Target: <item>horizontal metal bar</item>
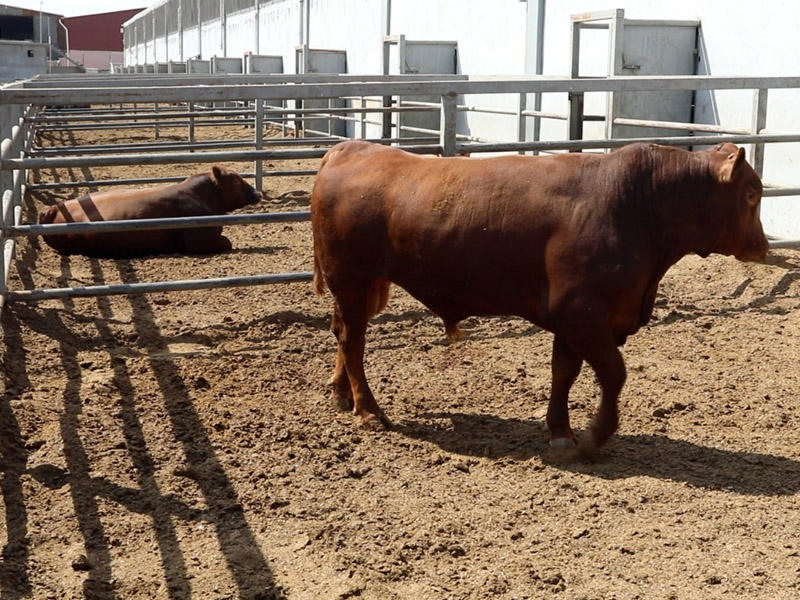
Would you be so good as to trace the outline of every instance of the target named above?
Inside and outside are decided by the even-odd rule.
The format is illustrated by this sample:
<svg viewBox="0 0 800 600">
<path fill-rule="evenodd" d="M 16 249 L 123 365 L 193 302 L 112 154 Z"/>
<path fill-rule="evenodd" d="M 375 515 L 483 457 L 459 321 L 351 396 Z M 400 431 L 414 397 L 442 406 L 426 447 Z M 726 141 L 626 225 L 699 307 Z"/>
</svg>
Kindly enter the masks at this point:
<svg viewBox="0 0 800 600">
<path fill-rule="evenodd" d="M 4 169 L 17 168 L 51 168 L 113 166 L 132 165 L 197 163 L 211 163 L 232 161 L 271 160 L 305 158 L 320 158 L 327 152 L 327 148 L 309 149 L 273 150 L 256 150 L 221 152 L 172 153 L 136 154 L 125 154 L 113 156 L 83 156 L 48 158 L 10 159 L 0 160 L 0 168 Z"/>
<path fill-rule="evenodd" d="M 181 85 L 218 85 L 222 83 L 237 86 L 247 85 L 324 83 L 333 80 L 344 82 L 393 82 L 439 80 L 445 79 L 462 80 L 468 79 L 466 75 L 428 74 L 379 75 L 369 74 L 239 74 L 119 74 L 112 77 L 105 75 L 94 76 L 89 74 L 72 75 L 68 74 L 40 74 L 35 78 L 17 83 L 17 89 L 64 87 L 64 83 L 72 87 L 92 87 L 100 84 L 112 87 L 123 87 L 133 85 L 140 87 L 155 87 L 162 86 L 167 82 L 180 81 Z M 118 104 L 118 102 L 107 102 L 105 104 Z"/>
<path fill-rule="evenodd" d="M 668 129 L 709 132 L 735 134 L 751 134 L 753 130 L 745 128 L 733 128 L 715 125 L 694 123 L 687 123 L 637 119 L 617 118 L 613 120 L 615 124 L 638 127 L 655 127 Z"/>
<path fill-rule="evenodd" d="M 488 144 L 476 144 L 472 143 L 458 144 L 457 151 L 462 153 L 489 152 L 515 152 L 527 150 L 570 150 L 615 148 L 634 143 L 641 142 L 675 146 L 714 145 L 723 142 L 728 142 L 739 144 L 777 142 L 800 142 L 800 134 L 793 134 L 751 135 L 687 136 L 648 138 L 626 138 L 589 140 L 530 142 L 508 142 Z"/>
<path fill-rule="evenodd" d="M 36 301 L 77 297 L 92 297 L 112 295 L 126 295 L 163 292 L 214 289 L 225 287 L 235 287 L 302 282 L 309 282 L 312 278 L 312 272 L 295 272 L 291 273 L 219 278 L 126 284 L 116 284 L 79 287 L 24 290 L 7 292 L 7 302 L 28 301 Z"/>
<path fill-rule="evenodd" d="M 310 219 L 310 211 L 292 211 L 290 212 L 259 213 L 236 215 L 225 215 L 128 220 L 83 222 L 77 223 L 24 225 L 0 227 L 3 235 L 11 237 L 47 235 L 60 235 L 91 232 L 95 233 L 121 231 L 131 231 L 161 229 L 179 229 L 214 226 L 306 221 Z"/>
<path fill-rule="evenodd" d="M 775 237 L 767 235 L 769 247 L 770 249 L 793 248 L 800 248 L 800 240 L 796 240 L 780 238 Z"/>
<path fill-rule="evenodd" d="M 180 176 L 176 177 L 143 178 L 135 179 L 120 179 L 54 182 L 41 184 L 29 184 L 27 189 L 36 190 L 82 188 L 93 188 L 119 186 L 127 186 L 158 183 L 164 183 L 179 182 L 185 180 L 186 176 Z M 318 171 L 313 169 L 306 170 L 296 170 L 264 171 L 261 176 L 266 177 L 300 176 L 315 175 Z M 243 179 L 251 179 L 255 178 L 255 173 L 238 173 Z"/>
<path fill-rule="evenodd" d="M 45 132 L 70 131 L 90 131 L 114 129 L 135 129 L 152 128 L 157 125 L 160 127 L 181 128 L 186 127 L 191 123 L 187 120 L 185 121 L 171 121 L 163 123 L 154 121 L 140 121 L 125 123 L 94 123 L 70 125 L 50 125 L 40 126 L 36 131 Z M 254 119 L 241 119 L 239 120 L 220 120 L 198 121 L 194 123 L 194 127 L 227 126 L 253 125 Z M 301 117 L 293 120 L 305 120 Z"/>
<path fill-rule="evenodd" d="M 762 197 L 774 197 L 783 196 L 800 195 L 800 187 L 795 187 L 783 186 L 785 187 L 780 187 L 764 188 L 763 190 Z"/>
<path fill-rule="evenodd" d="M 106 121 L 110 122 L 142 119 L 143 120 L 182 118 L 192 117 L 200 119 L 212 117 L 216 118 L 230 116 L 251 116 L 256 112 L 252 109 L 244 110 L 238 108 L 234 111 L 225 110 L 166 112 L 153 111 L 121 114 L 108 114 L 96 113 L 76 115 L 54 115 L 50 112 L 46 112 L 43 116 L 32 117 L 27 120 L 33 123 L 75 122 L 96 121 Z"/>
<path fill-rule="evenodd" d="M 0 169 L 21 169 L 83 167 L 166 164 L 197 163 L 213 163 L 242 161 L 320 158 L 327 152 L 328 148 L 307 148 L 303 149 L 269 150 L 256 150 L 221 152 L 130 154 L 111 156 L 84 156 L 41 158 L 20 158 L 0 159 Z M 440 154 L 442 149 L 437 144 L 402 147 L 409 152 Z"/>
<path fill-rule="evenodd" d="M 242 100 L 270 99 L 275 100 L 334 98 L 351 95 L 380 96 L 395 96 L 518 93 L 579 93 L 602 92 L 721 90 L 732 89 L 736 90 L 800 88 L 800 76 L 742 77 L 718 76 L 641 76 L 599 77 L 575 79 L 568 78 L 526 77 L 511 79 L 492 78 L 461 80 L 441 76 L 435 80 L 390 82 L 368 81 L 342 83 L 334 82 L 288 85 L 277 83 L 245 85 L 254 81 L 243 80 L 242 85 L 230 85 L 233 80 L 216 80 L 217 85 L 165 85 L 149 88 L 130 82 L 130 87 L 111 87 L 106 84 L 77 89 L 73 80 L 63 81 L 63 87 L 48 89 L 33 89 L 29 87 L 9 86 L 0 88 L 0 104 L 36 104 L 69 103 L 74 100 L 82 103 L 157 102 L 220 102 Z"/>
<path fill-rule="evenodd" d="M 105 147 L 97 146 L 89 146 L 69 148 L 50 148 L 33 150 L 28 154 L 32 157 L 44 157 L 49 155 L 56 156 L 73 155 L 89 153 L 96 154 L 117 154 L 122 151 L 129 152 L 151 152 L 155 149 L 162 151 L 189 150 L 202 150 L 232 148 L 253 147 L 253 140 L 233 141 L 192 143 L 186 142 L 155 145 L 151 147 L 147 145 L 121 145 L 117 147 L 109 146 Z"/>
</svg>

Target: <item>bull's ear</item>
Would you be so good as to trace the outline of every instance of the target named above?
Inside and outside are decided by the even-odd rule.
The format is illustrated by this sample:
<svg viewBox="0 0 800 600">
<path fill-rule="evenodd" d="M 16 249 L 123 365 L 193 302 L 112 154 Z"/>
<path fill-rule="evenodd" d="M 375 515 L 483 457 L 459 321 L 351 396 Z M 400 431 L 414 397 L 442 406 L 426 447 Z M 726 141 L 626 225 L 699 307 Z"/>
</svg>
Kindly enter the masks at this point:
<svg viewBox="0 0 800 600">
<path fill-rule="evenodd" d="M 221 182 L 221 181 L 228 173 L 225 168 L 218 165 L 213 165 L 211 170 L 212 174 L 212 179 L 217 182 Z"/>
<path fill-rule="evenodd" d="M 745 152 L 744 148 L 739 148 L 736 152 L 730 153 L 725 159 L 719 170 L 719 180 L 724 183 L 732 181 L 737 171 L 745 159 Z"/>
</svg>

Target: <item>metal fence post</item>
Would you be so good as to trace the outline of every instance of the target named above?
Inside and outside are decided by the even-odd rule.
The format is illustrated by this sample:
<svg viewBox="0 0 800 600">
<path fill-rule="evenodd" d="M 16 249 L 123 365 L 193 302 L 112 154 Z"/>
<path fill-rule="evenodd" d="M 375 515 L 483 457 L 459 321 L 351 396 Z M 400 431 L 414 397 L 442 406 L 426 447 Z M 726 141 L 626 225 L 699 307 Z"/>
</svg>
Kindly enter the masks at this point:
<svg viewBox="0 0 800 600">
<path fill-rule="evenodd" d="M 767 89 L 754 90 L 754 99 L 752 129 L 752 133 L 756 135 L 766 128 L 768 93 Z M 752 145 L 751 154 L 751 163 L 758 176 L 763 178 L 763 169 L 765 148 L 763 143 L 756 143 Z"/>
<path fill-rule="evenodd" d="M 519 94 L 517 113 L 516 113 L 518 136 L 517 138 L 519 142 L 523 142 L 526 140 L 527 118 L 523 113 L 527 108 L 527 94 L 523 92 Z M 518 154 L 524 155 L 526 151 L 520 150 Z"/>
<path fill-rule="evenodd" d="M 195 141 L 195 120 L 193 115 L 195 103 L 190 101 L 188 104 L 188 110 L 190 114 L 189 120 L 188 133 L 188 140 L 189 144 L 194 145 Z"/>
<path fill-rule="evenodd" d="M 13 203 L 12 193 L 8 185 L 8 174 L 12 172 L 4 169 L 0 165 L 0 212 L 1 210 L 0 219 L 5 226 L 6 224 L 6 203 Z M 5 139 L 6 131 L 10 131 L 10 113 L 8 105 L 2 104 L 0 107 L 0 157 L 5 158 L 10 154 L 10 144 L 7 144 Z M 0 231 L 0 310 L 4 307 L 7 295 L 7 273 L 5 267 L 5 256 L 6 236 Z"/>
<path fill-rule="evenodd" d="M 581 140 L 583 136 L 583 123 L 584 101 L 584 93 L 568 93 L 569 102 L 568 125 L 568 140 Z"/>
<path fill-rule="evenodd" d="M 367 135 L 366 130 L 367 126 L 366 121 L 366 112 L 365 110 L 367 102 L 366 98 L 362 95 L 360 98 L 360 108 L 363 110 L 359 113 L 360 133 L 360 139 L 366 139 Z"/>
<path fill-rule="evenodd" d="M 264 110 L 264 100 L 260 99 L 255 99 L 255 138 L 254 142 L 256 151 L 263 149 Z M 259 192 L 263 191 L 262 185 L 263 177 L 263 162 L 260 158 L 255 161 L 255 187 Z"/>
<path fill-rule="evenodd" d="M 453 92 L 441 95 L 440 139 L 440 144 L 442 148 L 442 156 L 454 156 L 456 151 L 456 133 L 457 129 L 456 125 L 457 109 L 457 95 Z"/>
</svg>

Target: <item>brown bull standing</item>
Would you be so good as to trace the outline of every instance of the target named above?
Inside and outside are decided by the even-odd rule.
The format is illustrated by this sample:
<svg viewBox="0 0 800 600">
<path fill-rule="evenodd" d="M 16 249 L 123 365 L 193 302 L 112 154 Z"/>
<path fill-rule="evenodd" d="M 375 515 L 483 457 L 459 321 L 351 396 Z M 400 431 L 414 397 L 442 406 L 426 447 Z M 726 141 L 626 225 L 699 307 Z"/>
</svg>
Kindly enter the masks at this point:
<svg viewBox="0 0 800 600">
<path fill-rule="evenodd" d="M 762 182 L 744 158 L 744 150 L 727 143 L 706 151 L 692 152 L 651 144 L 634 144 L 609 154 L 564 154 L 544 157 L 430 158 L 360 141 L 348 141 L 333 147 L 324 158 L 312 192 L 311 211 L 314 242 L 314 286 L 321 295 L 327 285 L 334 297 L 332 328 L 339 344 L 331 394 L 341 407 L 351 407 L 365 424 L 391 425 L 370 391 L 363 365 L 367 321 L 386 306 L 390 283 L 398 284 L 443 319 L 448 335 L 458 335 L 458 322 L 470 316 L 517 315 L 553 333 L 552 382 L 547 418 L 552 447 L 578 448 L 584 456 L 593 456 L 618 428 L 618 398 L 627 374 L 619 347 L 651 318 L 659 282 L 671 266 L 688 253 L 732 255 L 743 261 L 763 261 L 769 248 L 759 218 Z M 568 394 L 585 360 L 594 369 L 603 395 L 590 431 L 578 442 L 569 425 Z"/>
</svg>

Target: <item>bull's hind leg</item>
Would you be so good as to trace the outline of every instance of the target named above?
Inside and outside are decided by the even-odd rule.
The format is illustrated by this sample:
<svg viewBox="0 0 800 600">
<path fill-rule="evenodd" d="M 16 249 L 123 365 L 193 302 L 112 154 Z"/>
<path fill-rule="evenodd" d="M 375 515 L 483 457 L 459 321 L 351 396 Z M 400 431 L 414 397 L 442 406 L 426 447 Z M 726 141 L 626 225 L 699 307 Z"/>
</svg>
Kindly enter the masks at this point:
<svg viewBox="0 0 800 600">
<path fill-rule="evenodd" d="M 340 294 L 334 292 L 339 316 L 338 327 L 338 345 L 345 371 L 350 384 L 353 403 L 353 412 L 361 418 L 363 424 L 368 427 L 381 426 L 390 429 L 391 423 L 378 405 L 366 379 L 363 362 L 364 357 L 366 328 L 373 308 L 372 287 L 368 285 L 363 293 L 358 293 L 357 286 L 351 285 L 346 291 Z M 342 379 L 337 380 L 334 372 L 334 384 L 343 387 Z"/>
<path fill-rule="evenodd" d="M 332 331 L 337 340 L 337 353 L 334 371 L 329 383 L 332 385 L 331 400 L 340 410 L 352 410 L 354 406 L 353 395 L 351 385 L 347 373 L 342 345 L 339 342 L 342 327 L 341 316 L 340 317 L 338 306 L 334 304 L 331 326 Z"/>
</svg>

